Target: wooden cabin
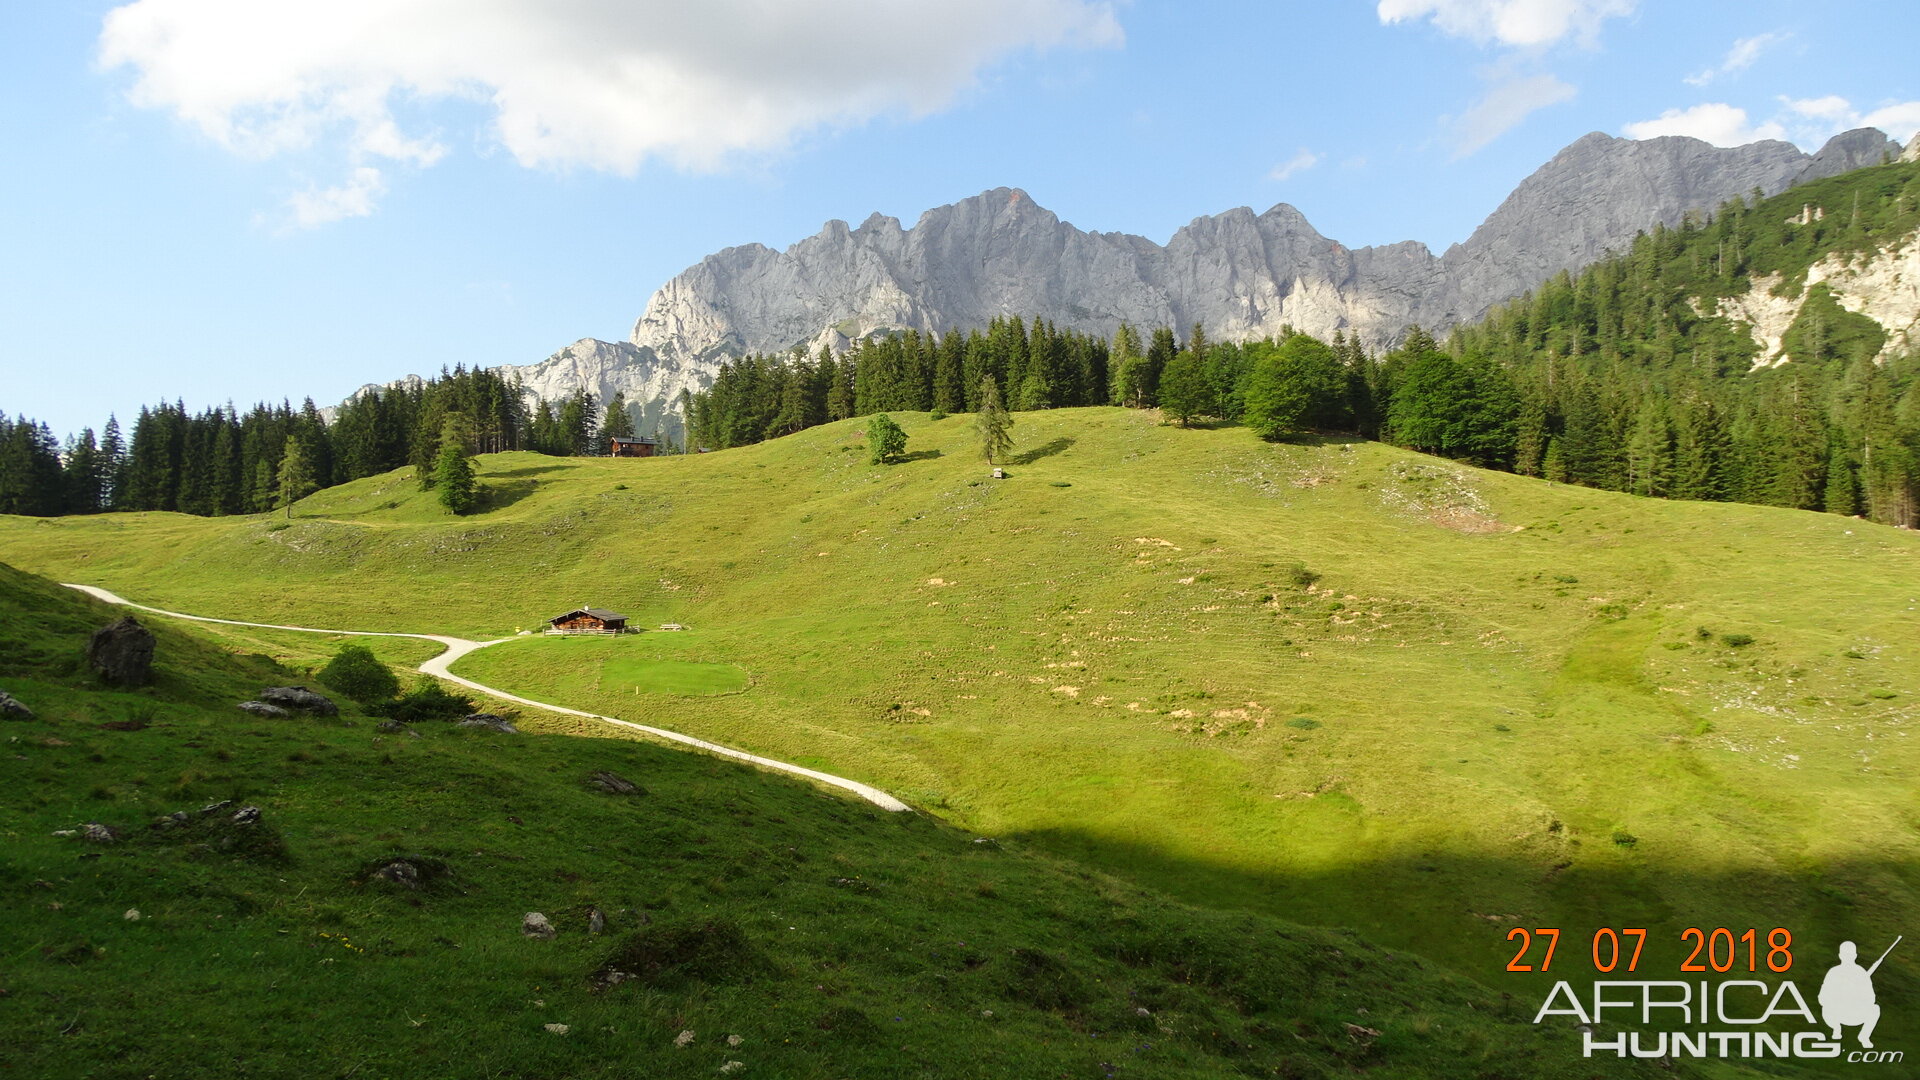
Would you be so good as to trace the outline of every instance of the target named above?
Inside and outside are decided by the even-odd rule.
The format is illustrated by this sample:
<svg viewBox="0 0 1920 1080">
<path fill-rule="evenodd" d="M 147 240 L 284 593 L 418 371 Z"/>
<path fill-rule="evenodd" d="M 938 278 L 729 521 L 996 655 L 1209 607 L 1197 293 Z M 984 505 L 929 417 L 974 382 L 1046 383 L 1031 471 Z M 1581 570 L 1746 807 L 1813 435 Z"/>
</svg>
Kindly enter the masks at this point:
<svg viewBox="0 0 1920 1080">
<path fill-rule="evenodd" d="M 549 619 L 549 633 L 562 634 L 616 634 L 626 632 L 627 616 L 603 609 L 581 607 Z"/>
<path fill-rule="evenodd" d="M 648 438 L 632 438 L 610 437 L 608 441 L 609 445 L 609 456 L 618 457 L 650 457 L 658 454 L 658 445 L 655 440 Z"/>
</svg>

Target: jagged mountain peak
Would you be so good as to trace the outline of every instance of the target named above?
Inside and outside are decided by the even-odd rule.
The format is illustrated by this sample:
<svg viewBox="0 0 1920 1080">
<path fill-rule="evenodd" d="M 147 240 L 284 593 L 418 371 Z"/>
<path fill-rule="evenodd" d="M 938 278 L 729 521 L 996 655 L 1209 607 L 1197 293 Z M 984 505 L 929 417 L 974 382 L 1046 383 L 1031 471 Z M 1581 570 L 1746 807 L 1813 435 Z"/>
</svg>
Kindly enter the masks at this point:
<svg viewBox="0 0 1920 1080">
<path fill-rule="evenodd" d="M 1813 156 L 1777 140 L 1724 148 L 1680 135 L 1635 141 L 1595 131 L 1578 138 L 1518 184 L 1470 237 L 1438 256 L 1416 241 L 1352 249 L 1320 234 L 1299 208 L 1280 202 L 1258 214 L 1246 206 L 1194 218 L 1163 243 L 1127 233 L 1082 231 L 1015 187 L 995 187 L 924 212 L 908 228 L 897 218 L 876 212 L 855 228 L 837 219 L 782 251 L 748 243 L 710 255 L 661 287 L 650 299 L 626 343 L 582 342 L 521 373 L 530 390 L 551 398 L 584 385 L 603 398 L 617 389 L 670 423 L 680 388 L 703 388 L 726 355 L 846 345 L 863 337 L 912 329 L 935 334 L 1013 314 L 1105 336 L 1125 320 L 1139 327 L 1204 325 L 1216 340 L 1260 337 L 1290 326 L 1324 337 L 1343 331 L 1376 348 L 1393 343 L 1411 323 L 1439 333 L 1566 270 L 1575 270 L 1629 243 L 1635 234 L 1758 188 L 1770 195 L 1793 183 L 1879 162 L 1898 146 L 1871 128 L 1839 134 Z"/>
</svg>

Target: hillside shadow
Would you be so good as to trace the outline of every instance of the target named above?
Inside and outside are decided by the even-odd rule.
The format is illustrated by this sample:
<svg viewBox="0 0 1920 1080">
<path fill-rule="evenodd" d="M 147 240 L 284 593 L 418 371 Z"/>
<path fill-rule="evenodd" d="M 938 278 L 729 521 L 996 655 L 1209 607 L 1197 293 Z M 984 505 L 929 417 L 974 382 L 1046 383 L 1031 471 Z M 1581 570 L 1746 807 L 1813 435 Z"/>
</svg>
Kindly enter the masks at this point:
<svg viewBox="0 0 1920 1080">
<path fill-rule="evenodd" d="M 943 456 L 943 450 L 933 448 L 899 455 L 897 459 L 901 463 L 936 459 Z"/>
<path fill-rule="evenodd" d="M 529 466 L 485 474 L 486 477 L 521 477 L 534 476 L 554 472 L 566 471 L 569 466 L 561 465 L 544 465 L 540 466 Z"/>
<path fill-rule="evenodd" d="M 1875 956 L 1911 925 L 1920 904 L 1920 867 L 1897 860 L 1838 859 L 1794 876 L 1763 867 L 1714 872 L 1638 860 L 1621 870 L 1612 859 L 1583 856 L 1578 845 L 1538 863 L 1474 853 L 1430 850 L 1396 857 L 1357 857 L 1349 864 L 1296 872 L 1259 872 L 1226 862 L 1177 855 L 1143 844 L 1066 829 L 1046 829 L 1002 836 L 1206 907 L 1259 912 L 1300 924 L 1349 929 L 1380 948 L 1411 951 L 1496 990 L 1543 1000 L 1557 978 L 1579 985 L 1596 978 L 1793 979 L 1810 1000 L 1844 940 Z M 1754 927 L 1762 943 L 1775 926 L 1792 932 L 1792 967 L 1786 973 L 1746 973 L 1744 945 L 1732 971 L 1682 975 L 1681 967 L 1694 947 L 1680 936 L 1687 927 L 1728 927 L 1735 937 Z M 1637 974 L 1600 975 L 1591 958 L 1594 933 L 1601 928 L 1637 927 L 1649 931 Z M 1874 979 L 1882 1003 L 1908 1016 L 1920 1007 L 1920 950 L 1905 956 L 1896 948 Z M 1557 927 L 1563 933 L 1549 972 L 1509 972 L 1519 944 L 1508 936 L 1514 928 Z M 1537 939 L 1531 957 L 1537 962 L 1545 940 Z"/>
<path fill-rule="evenodd" d="M 1029 465 L 1041 459 L 1059 454 L 1072 447 L 1076 441 L 1073 437 L 1060 437 L 1042 445 L 1009 457 L 1006 462 L 1011 465 Z"/>
<path fill-rule="evenodd" d="M 483 513 L 508 507 L 530 495 L 537 489 L 537 481 L 528 480 L 501 482 L 490 477 L 483 485 L 478 512 Z"/>
</svg>

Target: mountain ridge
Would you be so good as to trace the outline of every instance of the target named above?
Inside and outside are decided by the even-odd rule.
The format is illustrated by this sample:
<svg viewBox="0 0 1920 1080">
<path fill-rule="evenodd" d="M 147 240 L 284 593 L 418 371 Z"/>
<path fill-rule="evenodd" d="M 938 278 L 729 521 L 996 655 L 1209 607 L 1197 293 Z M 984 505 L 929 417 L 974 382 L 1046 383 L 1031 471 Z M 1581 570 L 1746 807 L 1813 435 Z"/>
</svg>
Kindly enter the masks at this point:
<svg viewBox="0 0 1920 1080">
<path fill-rule="evenodd" d="M 1108 336 L 1124 321 L 1137 326 L 1202 324 L 1215 339 L 1255 339 L 1291 327 L 1325 338 L 1344 331 L 1374 348 L 1390 345 L 1415 323 L 1436 332 L 1470 321 L 1562 271 L 1575 271 L 1631 241 L 1634 234 L 1757 189 L 1767 194 L 1900 155 L 1902 147 L 1874 128 L 1835 135 L 1814 155 L 1777 140 L 1724 149 L 1678 135 L 1638 141 L 1592 132 L 1574 141 L 1520 183 L 1469 236 L 1438 255 L 1418 240 L 1351 248 L 1321 234 L 1300 209 L 1283 201 L 1258 214 L 1245 206 L 1194 218 L 1161 244 L 1131 233 L 1080 230 L 1015 187 L 999 187 L 923 212 L 911 227 L 877 211 L 856 227 L 836 218 L 783 250 L 755 242 L 727 247 L 702 259 L 655 290 L 624 343 L 582 337 L 538 363 L 498 369 L 519 377 L 530 396 L 555 399 L 585 388 L 602 401 L 623 392 L 641 431 L 677 435 L 679 393 L 706 388 L 726 357 L 845 346 L 860 338 L 912 329 L 926 334 L 982 326 L 997 316 L 1043 317 L 1063 327 Z"/>
</svg>

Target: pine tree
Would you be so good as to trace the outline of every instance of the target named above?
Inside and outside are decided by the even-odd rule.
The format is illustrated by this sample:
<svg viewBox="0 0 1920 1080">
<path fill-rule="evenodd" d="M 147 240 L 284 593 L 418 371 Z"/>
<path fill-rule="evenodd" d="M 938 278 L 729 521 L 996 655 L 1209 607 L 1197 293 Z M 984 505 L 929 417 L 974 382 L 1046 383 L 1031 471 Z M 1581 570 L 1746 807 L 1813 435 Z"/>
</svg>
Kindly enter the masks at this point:
<svg viewBox="0 0 1920 1080">
<path fill-rule="evenodd" d="M 435 464 L 435 487 L 439 501 L 455 515 L 466 515 L 478 504 L 478 491 L 472 466 L 457 437 L 443 439 Z"/>
<path fill-rule="evenodd" d="M 287 518 L 291 519 L 292 504 L 312 493 L 318 488 L 306 450 L 298 439 L 289 438 L 279 466 L 277 481 L 279 503 L 286 508 Z"/>
<path fill-rule="evenodd" d="M 981 441 L 982 452 L 988 464 L 996 464 L 1004 458 L 1013 445 L 1010 431 L 1014 421 L 1003 405 L 997 384 L 989 377 L 983 377 L 979 390 L 979 404 L 976 410 L 975 425 Z"/>
<path fill-rule="evenodd" d="M 611 439 L 631 439 L 635 437 L 635 430 L 632 416 L 622 391 L 616 391 L 607 404 L 604 416 L 600 425 L 599 435 L 604 452 L 611 453 Z"/>
</svg>

